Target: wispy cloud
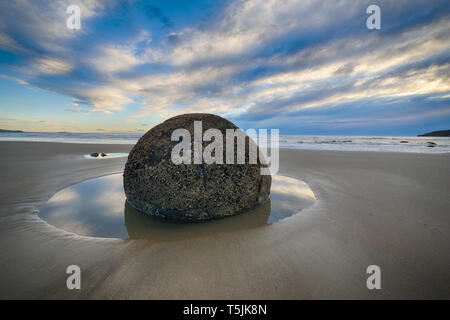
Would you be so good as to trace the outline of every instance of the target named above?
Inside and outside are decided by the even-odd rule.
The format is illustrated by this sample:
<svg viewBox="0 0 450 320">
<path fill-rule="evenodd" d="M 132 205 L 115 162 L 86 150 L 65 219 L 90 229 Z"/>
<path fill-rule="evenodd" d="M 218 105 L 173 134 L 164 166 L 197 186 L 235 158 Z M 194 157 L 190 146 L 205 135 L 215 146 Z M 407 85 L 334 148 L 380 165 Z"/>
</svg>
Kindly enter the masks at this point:
<svg viewBox="0 0 450 320">
<path fill-rule="evenodd" d="M 45 120 L 30 118 L 14 118 L 0 117 L 0 123 L 11 122 L 27 123 L 38 124 L 53 126 L 55 126 L 55 127 L 63 125 L 61 122 L 58 122 L 50 120 Z"/>
<path fill-rule="evenodd" d="M 386 122 L 385 116 L 375 117 L 373 111 L 376 103 L 389 104 L 391 108 L 399 108 L 407 103 L 411 112 L 418 112 L 410 117 L 391 117 L 398 122 L 406 122 L 427 110 L 437 118 L 440 110 L 430 110 L 426 99 L 437 99 L 441 108 L 448 106 L 450 63 L 450 23 L 450 6 L 447 1 L 378 1 L 382 11 L 382 30 L 368 30 L 365 26 L 367 1 L 341 1 L 337 2 L 280 0 L 225 1 L 214 14 L 199 21 L 191 21 L 181 13 L 171 13 L 158 6 L 138 1 L 121 5 L 107 1 L 76 1 L 82 8 L 83 26 L 79 33 L 65 28 L 67 2 L 50 3 L 37 1 L 1 3 L 0 50 L 14 54 L 16 59 L 5 67 L 12 77 L 28 84 L 72 97 L 74 104 L 65 109 L 72 112 L 101 113 L 112 114 L 133 107 L 132 118 L 154 115 L 162 119 L 184 112 L 209 112 L 221 114 L 249 125 L 270 121 L 288 126 L 294 118 L 313 125 L 330 116 L 335 117 L 333 108 L 360 110 L 367 103 L 366 116 L 380 123 Z M 352 119 L 351 113 L 343 112 L 339 126 L 349 126 L 365 117 Z M 18 16 L 27 23 L 17 25 Z M 161 28 L 147 29 L 157 22 Z M 310 109 L 322 110 L 316 114 L 308 113 Z"/>
</svg>

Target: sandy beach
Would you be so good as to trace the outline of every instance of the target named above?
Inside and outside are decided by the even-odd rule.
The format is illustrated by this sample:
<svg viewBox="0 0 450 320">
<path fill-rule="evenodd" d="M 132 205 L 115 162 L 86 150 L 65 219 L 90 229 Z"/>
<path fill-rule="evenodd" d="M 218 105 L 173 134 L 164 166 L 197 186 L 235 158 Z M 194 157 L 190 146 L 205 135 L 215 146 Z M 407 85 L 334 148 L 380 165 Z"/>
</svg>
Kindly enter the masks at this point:
<svg viewBox="0 0 450 320">
<path fill-rule="evenodd" d="M 415 299 L 450 299 L 450 154 L 428 154 L 392 152 L 280 150 L 280 174 L 304 180 L 315 193 L 317 200 L 315 205 L 281 222 L 259 228 L 177 241 L 160 241 L 103 239 L 77 236 L 49 225 L 37 216 L 37 210 L 58 190 L 86 179 L 123 171 L 126 158 L 96 160 L 83 158 L 84 154 L 95 152 L 129 152 L 131 145 L 70 144 L 35 142 L 0 142 L 0 284 L 0 299 L 295 299 Z M 73 264 L 79 265 L 82 271 L 82 289 L 70 291 L 66 286 L 66 267 Z M 377 264 L 381 269 L 381 290 L 368 290 L 366 286 L 366 267 Z"/>
</svg>

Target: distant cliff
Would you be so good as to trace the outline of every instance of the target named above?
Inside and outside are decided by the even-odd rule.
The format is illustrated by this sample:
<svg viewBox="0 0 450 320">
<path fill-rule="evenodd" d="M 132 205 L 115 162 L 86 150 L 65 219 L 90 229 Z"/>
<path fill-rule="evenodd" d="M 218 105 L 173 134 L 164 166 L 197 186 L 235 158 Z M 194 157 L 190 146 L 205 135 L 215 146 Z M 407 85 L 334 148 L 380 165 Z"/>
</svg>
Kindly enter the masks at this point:
<svg viewBox="0 0 450 320">
<path fill-rule="evenodd" d="M 0 129 L 0 132 L 12 132 L 19 133 L 23 133 L 23 131 L 19 130 L 12 130 Z"/>
<path fill-rule="evenodd" d="M 417 136 L 421 137 L 425 137 L 429 136 L 434 137 L 450 137 L 450 130 L 440 130 L 442 131 L 436 131 L 430 132 L 423 134 Z"/>
</svg>

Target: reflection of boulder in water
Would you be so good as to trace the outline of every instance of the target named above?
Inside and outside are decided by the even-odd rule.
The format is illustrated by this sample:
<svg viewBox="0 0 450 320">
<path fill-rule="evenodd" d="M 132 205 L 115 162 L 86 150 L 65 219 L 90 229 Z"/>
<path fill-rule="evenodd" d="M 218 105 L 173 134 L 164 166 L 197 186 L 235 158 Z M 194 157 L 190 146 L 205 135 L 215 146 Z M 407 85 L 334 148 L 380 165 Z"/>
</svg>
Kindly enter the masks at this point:
<svg viewBox="0 0 450 320">
<path fill-rule="evenodd" d="M 225 219 L 212 220 L 207 222 L 202 222 L 191 224 L 187 224 L 171 222 L 144 214 L 135 209 L 125 200 L 125 225 L 130 238 L 135 239 L 145 238 L 149 239 L 176 240 L 209 234 L 255 228 L 267 225 L 271 210 L 270 199 L 262 205 L 243 214 L 236 215 Z"/>
</svg>

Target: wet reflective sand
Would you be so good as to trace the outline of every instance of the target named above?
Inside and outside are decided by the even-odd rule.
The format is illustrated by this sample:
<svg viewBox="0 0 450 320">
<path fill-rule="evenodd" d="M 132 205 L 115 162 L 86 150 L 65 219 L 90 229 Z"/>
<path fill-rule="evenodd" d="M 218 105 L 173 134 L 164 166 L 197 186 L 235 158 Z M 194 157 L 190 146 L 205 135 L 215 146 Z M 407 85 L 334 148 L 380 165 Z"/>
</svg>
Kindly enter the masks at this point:
<svg viewBox="0 0 450 320">
<path fill-rule="evenodd" d="M 75 144 L 24 142 L 0 142 L 0 177 L 3 182 L 0 194 L 0 299 L 289 299 L 440 299 L 450 296 L 450 214 L 450 183 L 450 155 L 415 154 L 379 152 L 321 151 L 280 149 L 280 173 L 306 181 L 317 197 L 316 204 L 273 225 L 233 232 L 218 233 L 175 241 L 132 240 L 80 237 L 49 225 L 35 214 L 57 191 L 90 178 L 122 171 L 127 158 L 104 160 L 80 159 L 80 155 L 92 153 L 92 144 Z M 67 266 L 75 264 L 82 268 L 82 290 L 66 290 Z M 366 268 L 374 263 L 382 268 L 382 290 L 368 290 Z M 117 145 L 100 145 L 95 149 L 108 153 L 129 151 L 133 146 Z M 117 208 L 123 211 L 124 202 Z M 275 204 L 272 198 L 272 215 Z"/>
<path fill-rule="evenodd" d="M 235 231 L 261 227 L 281 220 L 298 213 L 315 202 L 314 194 L 308 186 L 303 181 L 283 176 L 273 176 L 270 200 L 259 207 L 239 215 L 218 220 L 189 224 L 180 224 L 160 220 L 137 211 L 126 202 L 122 181 L 122 174 L 114 174 L 107 176 L 90 179 L 66 188 L 58 192 L 41 208 L 39 216 L 50 224 L 67 231 L 86 236 L 111 238 L 138 239 L 176 240 L 214 233 Z"/>
</svg>

